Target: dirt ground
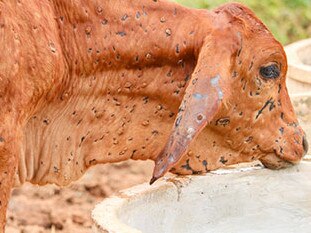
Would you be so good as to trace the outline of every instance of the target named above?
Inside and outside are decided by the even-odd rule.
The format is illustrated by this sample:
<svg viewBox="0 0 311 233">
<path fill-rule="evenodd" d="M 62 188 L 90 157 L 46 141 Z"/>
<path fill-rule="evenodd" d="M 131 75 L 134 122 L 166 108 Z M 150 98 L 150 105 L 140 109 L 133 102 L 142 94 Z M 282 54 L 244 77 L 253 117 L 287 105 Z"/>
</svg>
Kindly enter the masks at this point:
<svg viewBox="0 0 311 233">
<path fill-rule="evenodd" d="M 79 181 L 75 182 L 69 186 L 61 188 L 54 185 L 49 185 L 41 187 L 28 184 L 14 190 L 12 196 L 9 206 L 7 227 L 6 233 L 78 233 L 90 233 L 92 224 L 90 216 L 92 210 L 97 203 L 121 190 L 143 182 L 149 181 L 152 173 L 153 166 L 153 162 L 149 161 L 127 161 L 122 163 L 116 164 L 99 165 L 90 169 Z"/>
</svg>

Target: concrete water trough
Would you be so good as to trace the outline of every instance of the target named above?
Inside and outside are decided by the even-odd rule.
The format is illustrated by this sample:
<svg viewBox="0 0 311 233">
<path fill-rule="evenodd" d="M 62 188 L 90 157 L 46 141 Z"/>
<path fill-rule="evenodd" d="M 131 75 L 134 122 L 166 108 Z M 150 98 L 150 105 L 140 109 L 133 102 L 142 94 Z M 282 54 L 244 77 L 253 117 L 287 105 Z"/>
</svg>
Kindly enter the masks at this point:
<svg viewBox="0 0 311 233">
<path fill-rule="evenodd" d="M 174 177 L 159 181 L 153 187 L 146 184 L 140 185 L 124 191 L 117 196 L 106 199 L 95 208 L 92 214 L 94 222 L 94 232 L 99 233 L 178 233 L 198 233 L 267 232 L 271 233 L 296 232 L 311 232 L 311 161 L 305 160 L 299 165 L 288 169 L 277 171 L 268 170 L 258 166 L 220 170 L 201 176 Z"/>
<path fill-rule="evenodd" d="M 310 38 L 293 43 L 285 47 L 286 55 L 287 53 L 288 65 L 288 77 L 302 83 L 307 88 L 311 88 L 311 38 Z M 305 90 L 308 91 L 307 89 Z"/>
</svg>

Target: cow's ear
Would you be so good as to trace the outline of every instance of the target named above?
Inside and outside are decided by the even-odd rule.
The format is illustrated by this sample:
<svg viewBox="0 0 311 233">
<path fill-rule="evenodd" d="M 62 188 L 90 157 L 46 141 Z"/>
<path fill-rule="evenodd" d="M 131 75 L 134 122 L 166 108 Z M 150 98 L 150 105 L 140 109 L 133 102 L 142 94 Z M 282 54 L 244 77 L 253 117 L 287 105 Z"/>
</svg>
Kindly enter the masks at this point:
<svg viewBox="0 0 311 233">
<path fill-rule="evenodd" d="M 222 102 L 225 96 L 226 82 L 230 73 L 232 50 L 219 46 L 219 41 L 210 41 L 204 45 L 199 54 L 198 61 L 189 83 L 182 101 L 169 138 L 164 148 L 155 161 L 155 166 L 152 180 L 151 178 L 150 184 L 151 184 L 161 177 L 175 165 L 183 156 L 187 151 L 191 142 L 214 117 L 219 110 Z"/>
</svg>

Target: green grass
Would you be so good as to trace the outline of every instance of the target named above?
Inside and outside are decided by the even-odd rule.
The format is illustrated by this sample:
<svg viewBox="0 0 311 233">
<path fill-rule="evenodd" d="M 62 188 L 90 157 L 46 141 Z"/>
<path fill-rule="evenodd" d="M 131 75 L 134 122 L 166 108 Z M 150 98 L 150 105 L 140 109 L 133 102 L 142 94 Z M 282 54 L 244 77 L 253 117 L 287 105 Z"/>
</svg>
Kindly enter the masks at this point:
<svg viewBox="0 0 311 233">
<path fill-rule="evenodd" d="M 256 14 L 268 27 L 272 32 L 276 38 L 284 44 L 286 44 L 302 39 L 306 38 L 311 37 L 311 0 L 235 0 L 235 2 L 239 2 L 244 4 L 251 8 Z M 211 9 L 216 7 L 227 2 L 233 2 L 230 0 L 174 0 L 177 2 L 190 7 Z"/>
</svg>

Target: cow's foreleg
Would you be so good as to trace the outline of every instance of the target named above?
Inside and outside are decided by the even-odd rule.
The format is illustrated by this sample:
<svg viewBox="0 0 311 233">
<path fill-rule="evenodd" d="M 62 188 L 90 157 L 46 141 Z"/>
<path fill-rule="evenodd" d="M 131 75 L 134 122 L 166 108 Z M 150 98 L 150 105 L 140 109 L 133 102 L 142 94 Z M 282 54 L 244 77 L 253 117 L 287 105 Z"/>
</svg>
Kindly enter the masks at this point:
<svg viewBox="0 0 311 233">
<path fill-rule="evenodd" d="M 3 233 L 4 231 L 6 220 L 6 213 L 9 199 L 14 181 L 13 179 L 16 171 L 17 165 L 17 158 L 18 148 L 17 137 L 13 136 L 15 137 L 10 136 L 6 137 L 0 134 L 0 233 Z"/>
</svg>

